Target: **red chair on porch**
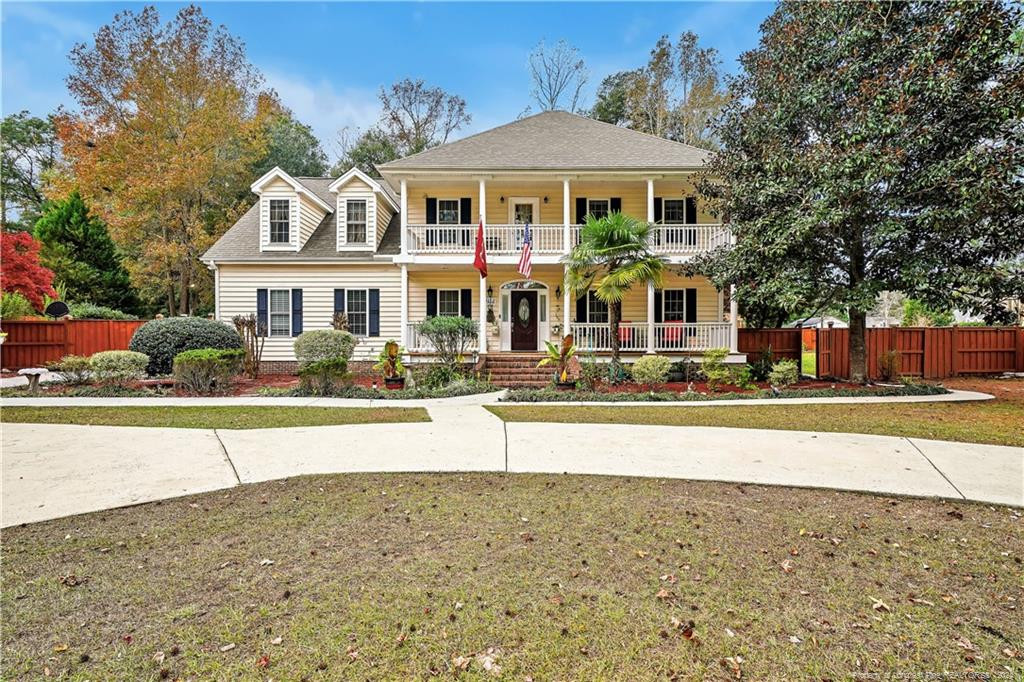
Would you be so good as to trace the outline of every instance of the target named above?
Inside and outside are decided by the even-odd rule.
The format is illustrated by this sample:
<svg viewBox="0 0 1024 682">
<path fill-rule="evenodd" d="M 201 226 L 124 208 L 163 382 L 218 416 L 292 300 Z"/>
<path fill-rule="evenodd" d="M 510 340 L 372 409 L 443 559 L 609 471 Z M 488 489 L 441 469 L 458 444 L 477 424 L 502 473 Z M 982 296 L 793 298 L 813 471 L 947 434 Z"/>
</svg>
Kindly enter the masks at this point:
<svg viewBox="0 0 1024 682">
<path fill-rule="evenodd" d="M 633 337 L 633 331 L 632 327 L 626 326 L 620 326 L 618 331 L 619 337 L 620 345 L 628 345 L 631 341 Z M 632 320 L 620 320 L 620 325 L 629 325 Z"/>
<path fill-rule="evenodd" d="M 665 346 L 671 349 L 682 348 L 683 322 L 668 322 L 663 330 L 663 342 Z"/>
</svg>

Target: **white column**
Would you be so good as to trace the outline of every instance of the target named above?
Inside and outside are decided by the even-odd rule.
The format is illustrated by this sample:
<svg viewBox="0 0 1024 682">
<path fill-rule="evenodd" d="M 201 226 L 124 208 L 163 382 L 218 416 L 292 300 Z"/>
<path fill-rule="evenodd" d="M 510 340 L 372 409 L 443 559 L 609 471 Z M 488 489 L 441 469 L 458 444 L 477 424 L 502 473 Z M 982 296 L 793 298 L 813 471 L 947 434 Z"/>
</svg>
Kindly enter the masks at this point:
<svg viewBox="0 0 1024 682">
<path fill-rule="evenodd" d="M 654 223 L 655 218 L 654 209 L 654 180 L 649 178 L 646 180 L 647 190 L 647 221 L 650 223 Z"/>
<path fill-rule="evenodd" d="M 655 324 L 655 288 L 653 283 L 648 283 L 647 288 L 647 332 L 648 338 L 647 353 L 652 354 L 656 353 Z"/>
<path fill-rule="evenodd" d="M 478 348 L 480 354 L 487 354 L 487 277 L 480 277 L 479 290 L 479 318 Z"/>
<path fill-rule="evenodd" d="M 738 352 L 738 304 L 735 295 L 736 289 L 735 285 L 730 285 L 730 351 L 734 353 Z"/>
<path fill-rule="evenodd" d="M 407 220 L 408 214 L 408 197 L 407 182 L 404 178 L 400 180 L 400 250 L 402 257 L 408 254 L 408 224 Z"/>
<path fill-rule="evenodd" d="M 564 177 L 563 182 L 563 251 L 568 254 L 571 250 L 570 223 L 570 192 L 569 179 Z M 565 333 L 568 334 L 568 328 L 566 327 Z"/>
<path fill-rule="evenodd" d="M 400 301 L 400 346 L 407 349 L 410 341 L 408 330 L 409 323 L 408 314 L 408 270 L 407 265 L 403 263 L 400 268 L 401 274 Z"/>
<path fill-rule="evenodd" d="M 563 296 L 562 300 L 563 304 L 563 337 L 571 333 L 571 319 L 570 315 L 571 309 L 571 305 L 573 301 L 573 295 L 568 285 L 568 267 L 563 265 L 563 282 L 562 286 L 563 292 Z"/>
<path fill-rule="evenodd" d="M 485 180 L 481 178 L 479 181 L 479 220 L 483 223 L 486 231 L 486 203 L 485 184 Z"/>
<path fill-rule="evenodd" d="M 724 317 L 724 290 L 718 290 L 717 315 L 717 321 L 719 322 L 723 321 Z"/>
</svg>

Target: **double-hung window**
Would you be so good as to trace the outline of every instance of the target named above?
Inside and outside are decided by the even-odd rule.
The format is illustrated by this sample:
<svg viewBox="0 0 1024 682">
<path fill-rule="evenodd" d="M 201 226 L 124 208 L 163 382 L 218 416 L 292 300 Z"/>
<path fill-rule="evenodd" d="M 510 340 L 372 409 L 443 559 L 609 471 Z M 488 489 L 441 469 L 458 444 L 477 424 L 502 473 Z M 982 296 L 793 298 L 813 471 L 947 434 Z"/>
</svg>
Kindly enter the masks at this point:
<svg viewBox="0 0 1024 682">
<path fill-rule="evenodd" d="M 448 316 L 457 317 L 462 314 L 461 307 L 461 292 L 457 289 L 442 289 L 438 291 L 438 316 Z"/>
<path fill-rule="evenodd" d="M 273 244 L 285 244 L 290 243 L 290 201 L 287 199 L 269 199 L 269 241 Z"/>
<path fill-rule="evenodd" d="M 346 313 L 349 325 L 349 331 L 353 334 L 359 336 L 365 336 L 368 332 L 368 292 L 364 289 L 348 289 L 346 292 Z"/>
<path fill-rule="evenodd" d="M 285 336 L 291 336 L 291 291 L 287 289 L 274 289 L 269 291 L 269 333 L 270 337 Z"/>
<path fill-rule="evenodd" d="M 457 199 L 438 199 L 437 205 L 438 215 L 438 224 L 441 225 L 453 226 L 446 228 L 440 228 L 438 242 L 442 244 L 458 244 L 460 236 L 460 231 L 456 226 L 461 225 L 460 206 L 460 201 Z"/>
<path fill-rule="evenodd" d="M 607 216 L 610 212 L 610 199 L 588 199 L 588 214 L 593 216 L 598 219 Z"/>
<path fill-rule="evenodd" d="M 346 203 L 346 241 L 350 244 L 364 244 L 367 240 L 367 202 L 364 200 L 348 200 Z"/>
<path fill-rule="evenodd" d="M 685 309 L 685 289 L 665 289 L 662 293 L 662 318 L 664 322 L 685 322 L 686 318 Z"/>
<path fill-rule="evenodd" d="M 663 199 L 663 208 L 664 214 L 663 221 L 667 224 L 681 224 L 685 223 L 685 199 Z"/>
<path fill-rule="evenodd" d="M 601 323 L 606 324 L 609 320 L 608 304 L 600 300 L 593 291 L 589 291 L 587 295 L 587 322 L 592 323 Z"/>
</svg>

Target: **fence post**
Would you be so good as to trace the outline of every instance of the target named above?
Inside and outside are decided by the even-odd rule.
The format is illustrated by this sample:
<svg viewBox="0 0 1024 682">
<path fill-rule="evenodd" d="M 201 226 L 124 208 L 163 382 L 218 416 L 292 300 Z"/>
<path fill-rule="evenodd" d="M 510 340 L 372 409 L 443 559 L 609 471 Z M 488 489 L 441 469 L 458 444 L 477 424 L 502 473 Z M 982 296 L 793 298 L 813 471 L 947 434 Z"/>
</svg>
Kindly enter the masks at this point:
<svg viewBox="0 0 1024 682">
<path fill-rule="evenodd" d="M 954 377 L 959 375 L 959 330 L 958 326 L 954 325 L 951 328 L 951 343 L 950 341 L 951 352 L 950 375 Z"/>
<path fill-rule="evenodd" d="M 63 352 L 62 357 L 71 354 L 71 350 L 73 346 L 73 340 L 71 336 L 71 321 L 66 317 L 62 319 L 63 335 L 64 335 Z"/>
<path fill-rule="evenodd" d="M 1017 372 L 1024 372 L 1024 327 L 1017 327 L 1016 332 L 1016 359 L 1015 366 Z"/>
</svg>

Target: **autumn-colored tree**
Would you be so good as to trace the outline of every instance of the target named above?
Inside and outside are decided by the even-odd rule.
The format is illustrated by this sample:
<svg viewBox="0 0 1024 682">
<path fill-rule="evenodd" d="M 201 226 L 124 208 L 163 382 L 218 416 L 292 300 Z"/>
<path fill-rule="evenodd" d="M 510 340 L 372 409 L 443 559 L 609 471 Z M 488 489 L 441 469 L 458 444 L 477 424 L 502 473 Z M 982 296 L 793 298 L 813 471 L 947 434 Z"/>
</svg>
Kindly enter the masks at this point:
<svg viewBox="0 0 1024 682">
<path fill-rule="evenodd" d="M 18 292 L 28 299 L 37 311 L 42 311 L 44 306 L 44 296 L 57 297 L 52 285 L 54 273 L 40 264 L 39 253 L 42 245 L 27 232 L 5 232 L 0 233 L 0 291 L 7 292 Z"/>
<path fill-rule="evenodd" d="M 118 13 L 111 24 L 98 29 L 93 45 L 77 44 L 70 54 L 72 72 L 66 82 L 81 112 L 60 111 L 56 126 L 70 173 L 54 188 L 62 197 L 74 186 L 109 225 L 111 235 L 124 253 L 131 277 L 144 296 L 164 301 L 170 315 L 190 312 L 193 291 L 209 288 L 208 272 L 197 259 L 240 213 L 242 190 L 252 181 L 251 168 L 266 152 L 267 119 L 281 111 L 273 93 L 262 91 L 262 77 L 247 60 L 243 44 L 222 26 L 216 29 L 197 6 L 187 6 L 164 26 L 155 7 Z"/>
</svg>

